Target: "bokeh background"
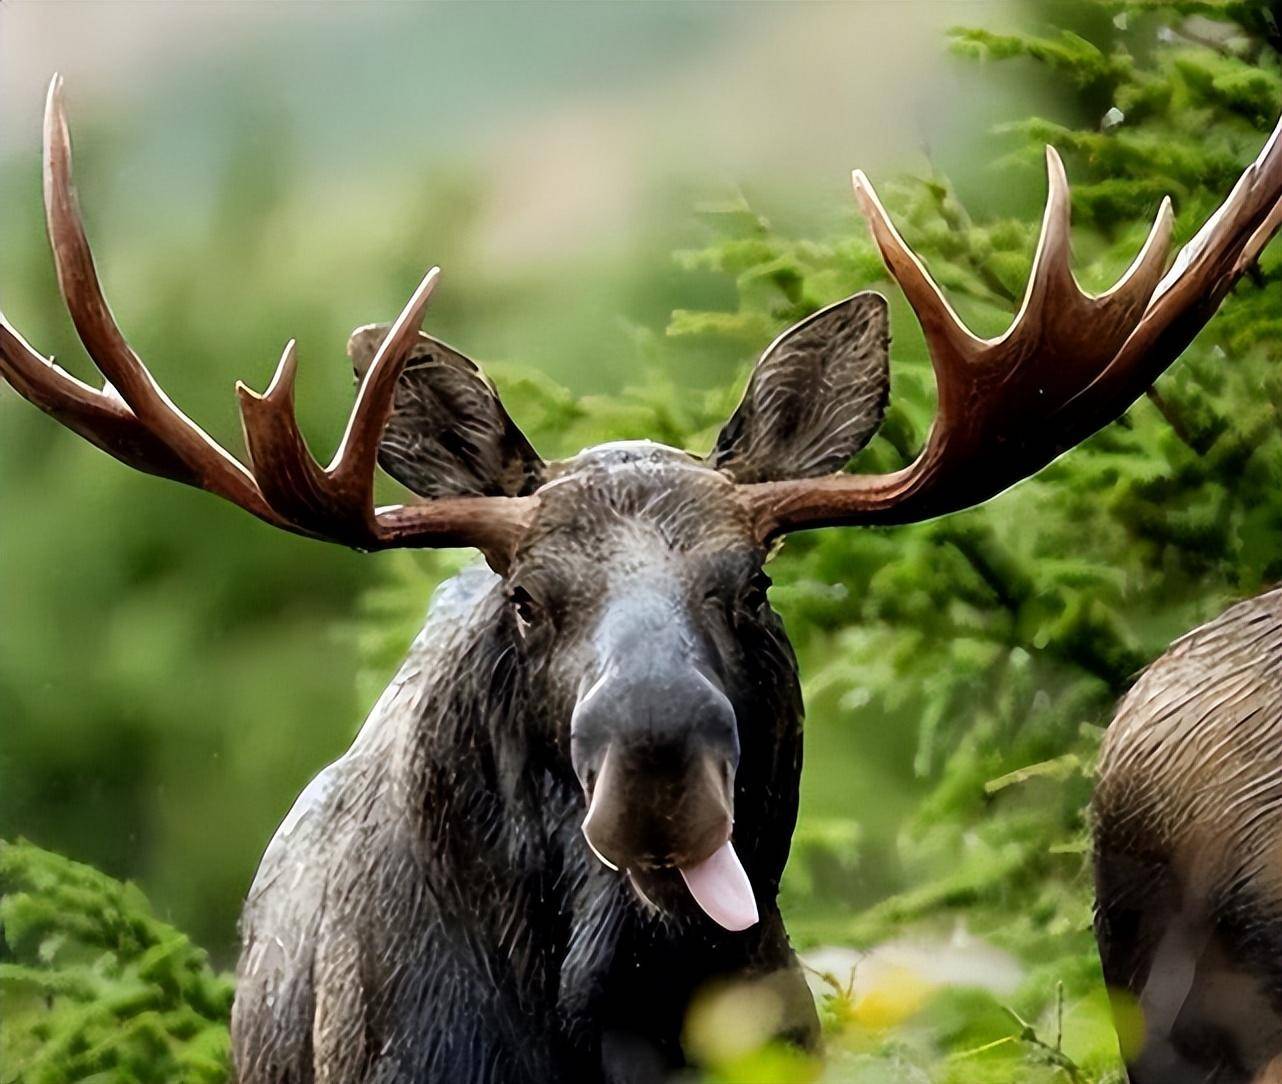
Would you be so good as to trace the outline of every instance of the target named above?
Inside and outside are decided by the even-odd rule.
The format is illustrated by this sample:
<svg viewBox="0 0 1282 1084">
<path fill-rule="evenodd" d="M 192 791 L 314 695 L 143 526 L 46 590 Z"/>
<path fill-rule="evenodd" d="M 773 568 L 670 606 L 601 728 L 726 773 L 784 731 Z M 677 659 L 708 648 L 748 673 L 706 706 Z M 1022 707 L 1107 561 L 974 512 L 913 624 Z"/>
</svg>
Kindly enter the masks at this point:
<svg viewBox="0 0 1282 1084">
<path fill-rule="evenodd" d="M 1070 161 L 1083 282 L 1102 289 L 1130 262 L 1162 192 L 1171 191 L 1187 238 L 1258 150 L 1282 100 L 1270 6 L 1027 0 L 813 4 L 606 4 L 2 3 L 0 21 L 0 306 L 32 342 L 84 377 L 89 371 L 56 295 L 40 213 L 39 125 L 48 76 L 65 75 L 82 203 L 115 315 L 166 390 L 229 448 L 240 449 L 232 382 L 264 386 L 284 341 L 299 338 L 301 422 L 318 452 L 333 447 L 353 396 L 343 344 L 354 325 L 392 318 L 428 264 L 446 270 L 425 326 L 486 365 L 516 418 L 547 457 L 611 436 L 649 436 L 705 450 L 758 352 L 779 329 L 823 303 L 884 280 L 847 191 L 852 166 L 868 172 L 973 327 L 996 334 L 1018 305 L 1043 194 L 1039 144 L 1054 140 Z M 1282 574 L 1276 273 L 1270 261 L 1160 389 L 1089 447 L 984 509 L 919 529 L 820 534 L 791 542 L 776 565 L 774 596 L 801 654 L 809 723 L 802 821 L 783 899 L 797 942 L 807 949 L 833 1041 L 832 1080 L 1097 1080 L 1117 1071 L 1117 1048 L 1090 944 L 1083 810 L 1094 748 L 1118 693 L 1176 635 Z M 208 954 L 210 977 L 235 963 L 237 910 L 264 844 L 304 783 L 344 749 L 421 621 L 432 586 L 467 555 L 358 555 L 280 534 L 208 496 L 129 472 L 0 388 L 0 838 L 31 840 L 0 863 L 10 964 L 31 967 L 0 981 L 11 1063 L 77 1080 L 70 1046 L 52 1054 L 30 994 L 68 937 L 59 915 L 151 911 L 139 930 L 181 930 Z M 920 445 L 934 391 L 912 318 L 893 291 L 896 407 L 862 465 L 892 468 Z M 822 1070 L 741 1040 L 705 1039 L 757 1010 L 710 1004 L 691 1041 L 710 1074 L 739 1079 L 808 1079 Z M 112 1017 L 86 985 L 77 1003 L 105 1028 Z M 144 1079 L 182 1044 L 171 1028 Z M 109 882 L 43 852 L 95 867 Z M 198 1012 L 216 1021 L 220 994 Z"/>
</svg>

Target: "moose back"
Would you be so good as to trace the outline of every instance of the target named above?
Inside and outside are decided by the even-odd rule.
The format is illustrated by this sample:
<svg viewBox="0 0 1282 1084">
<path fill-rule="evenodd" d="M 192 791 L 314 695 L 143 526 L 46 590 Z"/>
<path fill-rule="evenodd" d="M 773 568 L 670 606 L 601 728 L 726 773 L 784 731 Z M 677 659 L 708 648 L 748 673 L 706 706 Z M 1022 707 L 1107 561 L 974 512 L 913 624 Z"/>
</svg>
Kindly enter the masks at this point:
<svg viewBox="0 0 1282 1084">
<path fill-rule="evenodd" d="M 1282 775 L 1282 587 L 1234 605 L 1212 621 L 1180 638 L 1146 670 L 1119 706 L 1102 748 L 1092 806 L 1096 895 L 1095 927 L 1104 974 L 1113 1002 L 1132 1084 L 1268 1084 L 1282 1079 Z"/>
</svg>

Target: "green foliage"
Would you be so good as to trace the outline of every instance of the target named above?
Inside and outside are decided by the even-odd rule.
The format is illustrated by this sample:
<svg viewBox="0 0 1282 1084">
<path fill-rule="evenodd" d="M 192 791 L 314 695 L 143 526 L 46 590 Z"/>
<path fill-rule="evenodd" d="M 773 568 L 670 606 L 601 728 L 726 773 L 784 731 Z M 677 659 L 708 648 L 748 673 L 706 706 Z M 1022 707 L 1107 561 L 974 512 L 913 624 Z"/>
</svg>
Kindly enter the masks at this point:
<svg viewBox="0 0 1282 1084">
<path fill-rule="evenodd" d="M 1282 576 L 1282 366 L 1282 255 L 1272 250 L 1230 297 L 1209 330 L 1127 416 L 1042 473 L 980 509 L 910 528 L 814 532 L 791 539 L 775 561 L 773 598 L 799 651 L 809 715 L 802 817 L 782 897 L 799 945 L 869 948 L 909 935 L 944 944 L 957 930 L 1023 962 L 1017 989 L 1000 993 L 904 975 L 871 987 L 848 975 L 828 975 L 823 1010 L 832 1054 L 825 1069 L 784 1052 L 712 1047 L 705 1059 L 712 1079 L 986 1082 L 1118 1081 L 1117 1046 L 1090 934 L 1090 886 L 1085 816 L 1095 750 L 1117 696 L 1174 637 Z M 1019 64 L 1060 91 L 1062 116 L 1021 118 L 994 134 L 992 183 L 1036 190 L 1043 142 L 1063 152 L 1073 186 L 1078 279 L 1089 289 L 1107 289 L 1135 256 L 1163 193 L 1173 196 L 1179 240 L 1192 236 L 1258 150 L 1282 100 L 1278 31 L 1264 3 L 1079 1 L 1073 29 L 1026 35 L 956 30 L 956 51 L 984 63 Z M 677 255 L 678 265 L 728 306 L 674 311 L 663 335 L 633 332 L 640 375 L 610 398 L 577 397 L 524 365 L 491 366 L 510 411 L 546 455 L 563 455 L 600 440 L 642 436 L 705 451 L 735 401 L 732 391 L 694 391 L 673 381 L 677 358 L 737 356 L 744 376 L 757 350 L 790 323 L 854 290 L 887 285 L 880 259 L 853 216 L 837 238 L 790 238 L 739 199 L 702 208 L 708 243 Z M 144 1033 L 164 1057 L 218 1065 L 221 984 L 178 936 L 149 918 L 133 892 L 28 848 L 9 847 L 0 864 L 7 885 L 4 1005 L 20 1004 L 3 1041 L 29 1060 L 104 1049 L 109 1006 L 138 1005 L 107 982 L 157 998 Z M 993 217 L 983 198 L 934 175 L 879 186 L 900 229 L 976 333 L 1000 334 L 1018 305 L 1037 235 L 1034 216 Z M 352 630 L 362 653 L 360 703 L 371 703 L 418 625 L 427 593 L 466 557 L 398 554 L 382 562 Z M 934 411 L 934 379 L 912 316 L 891 289 L 895 340 L 892 403 L 885 425 L 852 469 L 883 472 L 906 464 L 923 442 Z M 306 579 L 326 586 L 308 608 L 328 624 L 363 582 L 339 563 Z M 166 555 L 149 554 L 139 537 L 133 576 L 101 589 L 138 597 L 165 587 Z M 85 934 L 101 897 L 104 915 L 127 915 L 132 943 Z M 302 591 L 292 555 L 282 558 L 276 605 Z M 155 616 L 141 609 L 117 631 L 120 653 L 140 644 L 129 633 Z M 143 963 L 159 945 L 173 946 L 164 974 L 163 982 Z M 24 934 L 23 907 L 46 916 L 49 933 Z M 55 991 L 55 1013 L 40 1014 L 25 991 Z M 58 743 L 93 728 L 71 710 Z M 1050 22 L 1065 8 L 1042 1 L 1032 9 Z M 88 883 L 75 907 L 48 903 Z M 269 619 L 271 604 L 249 598 L 251 617 Z M 161 659 L 174 660 L 202 645 L 177 645 Z M 100 567 L 73 582 L 90 591 Z M 51 1068 L 40 1080 L 82 1079 Z M 81 956 L 81 943 L 113 947 Z M 249 594 L 229 579 L 226 597 Z"/>
<path fill-rule="evenodd" d="M 0 1080 L 8 1084 L 57 1084 L 64 1081 L 98 1081 L 116 1084 L 224 1084 L 229 1072 L 229 1052 L 226 1022 L 232 999 L 232 980 L 211 970 L 206 953 L 170 925 L 157 919 L 139 889 L 26 843 L 0 843 Z"/>
</svg>

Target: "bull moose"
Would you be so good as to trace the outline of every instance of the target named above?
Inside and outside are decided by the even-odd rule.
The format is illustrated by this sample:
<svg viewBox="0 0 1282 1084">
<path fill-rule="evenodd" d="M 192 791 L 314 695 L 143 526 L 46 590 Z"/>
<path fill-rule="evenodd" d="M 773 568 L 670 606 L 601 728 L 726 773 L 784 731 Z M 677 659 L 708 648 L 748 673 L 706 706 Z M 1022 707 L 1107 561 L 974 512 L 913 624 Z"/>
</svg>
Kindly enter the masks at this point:
<svg viewBox="0 0 1282 1084">
<path fill-rule="evenodd" d="M 1103 745 L 1093 803 L 1097 935 L 1104 974 L 1112 992 L 1132 1084 L 1275 1084 L 1282 1079 L 1282 719 L 1282 587 L 1232 606 L 1216 619 L 1181 638 L 1144 673 L 1121 703 Z"/>
<path fill-rule="evenodd" d="M 807 317 L 766 348 L 735 411 L 707 456 L 642 441 L 602 445 L 559 463 L 541 460 L 473 362 L 418 330 L 439 272 L 430 270 L 392 325 L 358 329 L 349 345 L 360 379 L 354 407 L 335 457 L 325 468 L 312 459 L 293 415 L 294 347 L 290 343 L 265 394 L 237 386 L 248 459 L 224 451 L 173 404 L 126 342 L 105 301 L 76 204 L 60 83 L 51 86 L 44 133 L 46 218 L 60 288 L 79 337 L 107 383 L 96 389 L 55 366 L 0 318 L 0 372 L 21 395 L 124 464 L 216 493 L 274 527 L 363 550 L 474 546 L 486 560 L 441 588 L 425 628 L 348 752 L 307 786 L 267 849 L 247 899 L 232 1032 L 240 1082 L 521 1082 L 662 1080 L 683 1065 L 681 1023 L 694 992 L 717 977 L 772 983 L 782 1007 L 780 1034 L 804 1046 L 817 1043 L 817 1021 L 775 902 L 797 812 L 803 715 L 794 654 L 767 597 L 766 557 L 787 533 L 816 527 L 907 524 L 971 507 L 1003 491 L 1120 416 L 1185 349 L 1282 220 L 1282 152 L 1275 134 L 1220 208 L 1167 269 L 1173 211 L 1164 200 L 1145 246 L 1120 282 L 1099 297 L 1082 293 L 1069 270 L 1069 194 L 1061 160 L 1047 148 L 1049 196 L 1027 292 L 1010 331 L 986 341 L 967 330 L 892 224 L 865 176 L 854 173 L 854 193 L 884 259 L 921 323 L 938 384 L 938 416 L 917 460 L 881 477 L 841 472 L 881 423 L 889 389 L 887 301 L 862 292 Z M 375 463 L 421 499 L 398 507 L 373 506 Z"/>
</svg>

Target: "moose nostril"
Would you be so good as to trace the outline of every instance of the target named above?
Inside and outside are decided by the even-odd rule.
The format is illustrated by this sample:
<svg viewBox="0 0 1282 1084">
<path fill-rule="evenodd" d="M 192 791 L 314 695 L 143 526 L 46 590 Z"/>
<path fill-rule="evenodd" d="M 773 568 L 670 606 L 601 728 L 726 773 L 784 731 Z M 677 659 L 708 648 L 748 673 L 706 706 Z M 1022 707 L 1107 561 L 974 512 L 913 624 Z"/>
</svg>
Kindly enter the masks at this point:
<svg viewBox="0 0 1282 1084">
<path fill-rule="evenodd" d="M 609 868 L 617 870 L 621 864 L 620 859 L 624 853 L 618 804 L 619 780 L 615 778 L 618 773 L 608 774 L 613 766 L 611 762 L 611 751 L 607 750 L 598 769 L 589 769 L 590 778 L 585 787 L 589 800 L 588 809 L 581 826 L 581 831 L 590 849 Z M 598 778 L 604 781 L 600 787 L 596 786 Z"/>
<path fill-rule="evenodd" d="M 586 821 L 581 827 L 581 832 L 589 848 L 599 861 L 613 871 L 618 871 L 619 866 L 598 849 L 594 842 Z"/>
<path fill-rule="evenodd" d="M 703 703 L 697 717 L 698 739 L 702 746 L 715 754 L 723 757 L 731 777 L 737 763 L 740 749 L 737 718 L 733 707 L 723 692 L 700 674 L 705 683 Z"/>
</svg>

